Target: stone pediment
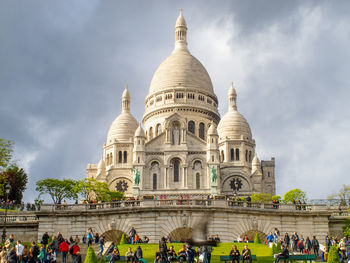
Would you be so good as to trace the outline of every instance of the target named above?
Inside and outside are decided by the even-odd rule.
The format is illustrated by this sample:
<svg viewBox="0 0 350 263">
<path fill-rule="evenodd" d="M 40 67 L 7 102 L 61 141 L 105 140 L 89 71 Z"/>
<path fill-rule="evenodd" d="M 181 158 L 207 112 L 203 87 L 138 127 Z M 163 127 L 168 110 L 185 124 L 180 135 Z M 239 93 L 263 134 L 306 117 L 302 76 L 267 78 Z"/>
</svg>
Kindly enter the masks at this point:
<svg viewBox="0 0 350 263">
<path fill-rule="evenodd" d="M 165 132 L 164 132 L 159 135 L 155 137 L 148 142 L 147 142 L 145 147 L 146 149 L 146 151 L 153 151 L 151 152 L 158 151 L 164 151 L 165 142 L 166 140 L 165 136 Z"/>
<path fill-rule="evenodd" d="M 202 151 L 206 150 L 207 144 L 201 139 L 189 132 L 187 132 L 187 146 L 189 151 L 201 150 Z"/>
</svg>

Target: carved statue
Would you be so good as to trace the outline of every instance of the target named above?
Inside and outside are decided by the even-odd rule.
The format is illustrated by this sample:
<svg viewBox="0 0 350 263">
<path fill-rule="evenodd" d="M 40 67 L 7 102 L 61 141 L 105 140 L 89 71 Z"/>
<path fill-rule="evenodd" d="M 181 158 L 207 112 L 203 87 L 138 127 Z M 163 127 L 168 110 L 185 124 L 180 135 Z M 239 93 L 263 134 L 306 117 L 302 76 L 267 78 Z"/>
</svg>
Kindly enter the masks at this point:
<svg viewBox="0 0 350 263">
<path fill-rule="evenodd" d="M 217 176 L 217 172 L 215 167 L 213 166 L 211 166 L 210 169 L 211 183 L 212 181 L 213 185 L 216 185 Z"/>
<path fill-rule="evenodd" d="M 140 180 L 140 171 L 139 173 L 138 169 L 133 169 L 134 177 L 133 176 L 134 182 L 134 186 L 139 186 Z"/>
<path fill-rule="evenodd" d="M 179 145 L 180 143 L 180 135 L 179 131 L 177 127 L 176 126 L 173 130 L 172 134 L 173 136 L 173 145 Z"/>
</svg>

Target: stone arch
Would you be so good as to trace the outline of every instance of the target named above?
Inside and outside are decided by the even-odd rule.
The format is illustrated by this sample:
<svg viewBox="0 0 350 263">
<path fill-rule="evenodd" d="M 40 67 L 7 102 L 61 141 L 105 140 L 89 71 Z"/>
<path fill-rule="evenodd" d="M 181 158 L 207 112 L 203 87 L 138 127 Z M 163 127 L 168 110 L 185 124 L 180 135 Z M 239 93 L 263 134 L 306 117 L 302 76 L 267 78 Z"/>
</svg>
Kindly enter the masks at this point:
<svg viewBox="0 0 350 263">
<path fill-rule="evenodd" d="M 125 237 L 127 235 L 126 233 L 120 230 L 109 230 L 105 232 L 101 235 L 104 236 L 106 242 L 107 241 L 113 241 L 118 243 L 116 244 L 119 244 L 123 233 L 124 235 L 125 233 Z"/>
<path fill-rule="evenodd" d="M 171 237 L 172 241 L 177 241 L 184 242 L 188 240 L 192 237 L 193 228 L 189 227 L 180 227 L 175 229 L 168 234 L 169 237 Z"/>
<path fill-rule="evenodd" d="M 262 243 L 265 239 L 266 241 L 267 234 L 261 231 L 256 229 L 251 229 L 253 230 L 248 230 L 244 232 L 241 235 L 242 240 L 246 234 L 249 240 L 250 241 L 254 241 L 254 239 L 257 232 Z"/>
</svg>

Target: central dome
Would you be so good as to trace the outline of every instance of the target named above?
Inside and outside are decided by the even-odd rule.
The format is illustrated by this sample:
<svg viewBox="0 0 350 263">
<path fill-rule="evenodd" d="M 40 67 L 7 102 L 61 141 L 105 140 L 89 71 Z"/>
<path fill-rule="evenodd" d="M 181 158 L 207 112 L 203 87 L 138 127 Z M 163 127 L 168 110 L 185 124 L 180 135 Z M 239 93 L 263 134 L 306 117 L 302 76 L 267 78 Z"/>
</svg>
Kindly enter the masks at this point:
<svg viewBox="0 0 350 263">
<path fill-rule="evenodd" d="M 149 93 L 156 93 L 168 89 L 172 89 L 178 87 L 183 87 L 196 89 L 200 91 L 205 92 L 212 94 L 214 93 L 212 83 L 208 73 L 201 63 L 193 56 L 186 50 L 176 49 L 173 53 L 163 61 L 156 71 L 151 81 Z"/>
<path fill-rule="evenodd" d="M 178 87 L 192 89 L 207 93 L 215 97 L 211 80 L 208 73 L 201 63 L 193 56 L 190 53 L 187 47 L 187 25 L 181 11 L 180 14 L 176 21 L 175 30 L 175 48 L 171 55 L 166 58 L 160 65 L 154 74 L 150 86 L 149 95 L 170 89 L 173 89 Z"/>
</svg>

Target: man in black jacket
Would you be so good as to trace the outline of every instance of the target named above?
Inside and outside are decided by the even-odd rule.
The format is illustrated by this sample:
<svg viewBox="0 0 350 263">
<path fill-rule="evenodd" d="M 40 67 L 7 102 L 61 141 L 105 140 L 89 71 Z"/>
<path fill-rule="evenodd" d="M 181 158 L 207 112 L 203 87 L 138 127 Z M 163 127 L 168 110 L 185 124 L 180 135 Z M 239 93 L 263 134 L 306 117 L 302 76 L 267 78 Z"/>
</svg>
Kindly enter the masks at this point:
<svg viewBox="0 0 350 263">
<path fill-rule="evenodd" d="M 134 227 L 132 227 L 129 233 L 130 239 L 131 239 L 130 242 L 133 246 L 134 243 L 135 236 L 136 234 L 136 229 L 135 231 Z"/>
<path fill-rule="evenodd" d="M 282 252 L 278 254 L 276 254 L 276 257 L 275 262 L 277 263 L 282 259 L 288 259 L 289 257 L 289 253 L 288 249 L 284 246 L 283 245 L 281 246 Z"/>
<path fill-rule="evenodd" d="M 166 242 L 165 237 L 162 237 L 160 241 L 159 242 L 159 249 L 161 261 L 162 263 L 167 262 L 168 262 L 167 255 L 167 246 Z"/>
<path fill-rule="evenodd" d="M 45 249 L 48 243 L 49 237 L 49 236 L 47 232 L 45 232 L 42 237 L 42 239 L 41 244 L 44 245 Z"/>
</svg>

